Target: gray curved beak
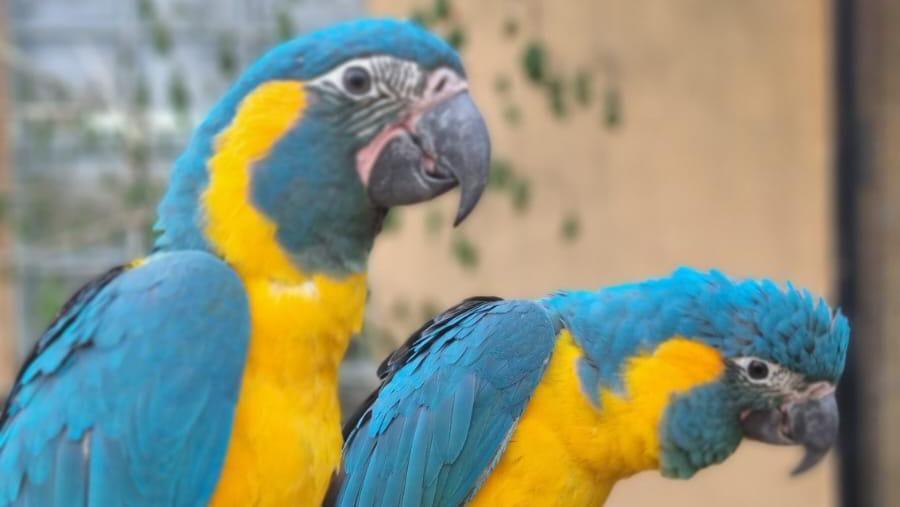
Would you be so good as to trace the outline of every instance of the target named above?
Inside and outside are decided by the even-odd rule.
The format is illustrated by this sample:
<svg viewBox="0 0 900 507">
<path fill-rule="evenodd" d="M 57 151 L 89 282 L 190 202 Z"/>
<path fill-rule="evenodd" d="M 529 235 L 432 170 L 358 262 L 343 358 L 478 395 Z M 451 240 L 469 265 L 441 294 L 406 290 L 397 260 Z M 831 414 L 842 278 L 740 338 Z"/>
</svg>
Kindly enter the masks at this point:
<svg viewBox="0 0 900 507">
<path fill-rule="evenodd" d="M 815 466 L 827 453 L 838 437 L 839 415 L 835 394 L 832 392 L 824 396 L 794 403 L 788 403 L 777 409 L 751 411 L 743 417 L 741 422 L 744 434 L 748 438 L 766 443 L 781 445 L 802 445 L 805 450 L 804 457 L 791 473 L 796 476 L 803 473 Z"/>
<path fill-rule="evenodd" d="M 415 126 L 415 132 L 408 132 L 393 138 L 381 152 L 373 165 L 368 184 L 368 194 L 373 203 L 384 208 L 422 202 L 443 194 L 458 185 L 461 191 L 460 201 L 454 225 L 461 223 L 476 206 L 487 183 L 490 160 L 490 140 L 487 128 L 479 110 L 467 92 L 462 92 L 434 106 L 423 114 Z"/>
</svg>

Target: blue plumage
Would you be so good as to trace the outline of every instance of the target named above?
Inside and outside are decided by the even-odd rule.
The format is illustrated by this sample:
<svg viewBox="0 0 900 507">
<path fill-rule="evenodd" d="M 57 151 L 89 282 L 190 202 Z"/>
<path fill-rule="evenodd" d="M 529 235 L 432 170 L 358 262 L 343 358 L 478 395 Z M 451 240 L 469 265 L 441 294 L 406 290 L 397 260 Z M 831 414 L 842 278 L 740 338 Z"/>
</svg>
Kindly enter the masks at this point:
<svg viewBox="0 0 900 507">
<path fill-rule="evenodd" d="M 156 254 L 139 268 L 115 270 L 74 297 L 39 342 L 38 348 L 25 366 L 8 403 L 0 433 L 0 505 L 173 505 L 200 504 L 211 495 L 225 454 L 249 336 L 248 307 L 242 284 L 224 262 L 199 251 L 173 254 Z M 141 326 L 131 325 L 139 317 Z"/>
</svg>

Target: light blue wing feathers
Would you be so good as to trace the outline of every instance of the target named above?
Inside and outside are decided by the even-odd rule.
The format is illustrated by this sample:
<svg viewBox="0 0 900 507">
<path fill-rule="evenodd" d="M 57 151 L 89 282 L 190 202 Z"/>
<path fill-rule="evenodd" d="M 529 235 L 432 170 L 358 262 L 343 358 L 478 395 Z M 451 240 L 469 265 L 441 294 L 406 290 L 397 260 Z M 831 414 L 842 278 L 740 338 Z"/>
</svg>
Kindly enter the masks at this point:
<svg viewBox="0 0 900 507">
<path fill-rule="evenodd" d="M 0 422 L 0 505 L 196 505 L 205 502 L 215 489 L 228 444 L 249 338 L 249 310 L 243 285 L 230 268 L 213 256 L 200 252 L 157 254 L 141 267 L 111 271 L 75 295 L 40 340 L 20 373 Z"/>
<path fill-rule="evenodd" d="M 342 467 L 332 484 L 327 503 L 357 507 L 460 505 L 478 489 L 501 454 L 514 426 L 539 382 L 554 347 L 559 326 L 539 303 L 481 298 L 466 301 L 433 320 L 415 334 L 383 364 L 379 372 L 383 379 L 382 387 L 350 422 Z"/>
</svg>

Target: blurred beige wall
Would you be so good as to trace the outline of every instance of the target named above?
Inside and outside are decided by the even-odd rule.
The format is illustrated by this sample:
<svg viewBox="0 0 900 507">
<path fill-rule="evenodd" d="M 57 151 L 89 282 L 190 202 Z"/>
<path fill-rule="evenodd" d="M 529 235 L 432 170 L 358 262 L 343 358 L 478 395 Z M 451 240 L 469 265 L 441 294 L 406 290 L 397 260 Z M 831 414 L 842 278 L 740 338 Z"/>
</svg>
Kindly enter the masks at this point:
<svg viewBox="0 0 900 507">
<path fill-rule="evenodd" d="M 402 230 L 377 244 L 371 268 L 375 317 L 408 332 L 421 323 L 398 319 L 390 309 L 402 298 L 433 300 L 445 307 L 468 295 L 489 294 L 511 297 L 537 296 L 562 287 L 592 287 L 667 273 L 678 265 L 721 268 L 733 274 L 788 279 L 830 296 L 833 269 L 830 152 L 830 3 L 823 0 L 780 2 L 768 0 L 581 0 L 554 1 L 455 0 L 454 11 L 468 29 L 464 56 L 476 96 L 487 115 L 497 155 L 510 159 L 533 180 L 533 205 L 524 217 L 515 217 L 507 199 L 491 194 L 462 228 L 480 247 L 480 267 L 473 273 L 458 266 L 448 252 L 452 235 L 445 230 L 436 241 L 427 235 L 424 208 L 404 211 Z M 835 504 L 835 470 L 831 462 L 796 480 L 787 476 L 800 451 L 745 445 L 725 464 L 703 472 L 690 482 L 665 481 L 652 472 L 622 483 L 612 494 L 609 506 L 658 505 L 663 498 L 669 507 L 704 505 L 817 507 Z M 622 95 L 622 125 L 613 131 L 599 127 L 599 113 L 575 114 L 560 123 L 552 119 L 543 97 L 522 82 L 519 67 L 521 44 L 508 42 L 501 29 L 510 12 L 526 8 L 541 10 L 540 26 L 521 25 L 522 32 L 536 31 L 547 39 L 556 63 L 568 71 L 583 62 L 602 59 L 614 62 Z M 515 129 L 504 124 L 493 81 L 500 72 L 514 77 L 513 92 L 523 107 L 523 123 Z M 372 12 L 406 17 L 414 5 L 427 5 L 427 1 L 370 0 Z M 583 233 L 577 242 L 566 244 L 560 240 L 560 222 L 570 210 L 579 210 Z M 452 211 L 454 196 L 440 202 L 448 217 Z"/>
</svg>

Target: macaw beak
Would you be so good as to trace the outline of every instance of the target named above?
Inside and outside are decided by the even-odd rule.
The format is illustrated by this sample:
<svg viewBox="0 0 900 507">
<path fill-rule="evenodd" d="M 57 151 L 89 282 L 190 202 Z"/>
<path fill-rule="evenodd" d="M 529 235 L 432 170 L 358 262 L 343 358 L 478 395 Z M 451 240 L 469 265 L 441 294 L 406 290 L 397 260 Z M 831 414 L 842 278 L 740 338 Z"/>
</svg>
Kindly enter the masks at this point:
<svg viewBox="0 0 900 507">
<path fill-rule="evenodd" d="M 431 106 L 420 115 L 413 125 L 396 133 L 380 151 L 368 176 L 367 186 L 369 198 L 375 205 L 386 208 L 426 201 L 442 194 L 458 185 L 462 191 L 454 225 L 461 223 L 477 204 L 487 183 L 490 160 L 490 140 L 486 124 L 467 90 L 460 92 Z"/>
<path fill-rule="evenodd" d="M 775 409 L 750 411 L 742 416 L 741 423 L 745 437 L 750 439 L 777 445 L 802 445 L 805 450 L 804 458 L 792 472 L 795 476 L 803 473 L 815 466 L 827 453 L 838 437 L 839 413 L 833 385 L 827 384 L 827 388 L 819 389 L 819 394 L 785 403 L 780 407 Z"/>
</svg>

